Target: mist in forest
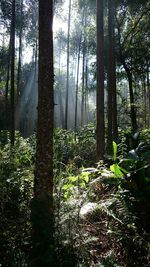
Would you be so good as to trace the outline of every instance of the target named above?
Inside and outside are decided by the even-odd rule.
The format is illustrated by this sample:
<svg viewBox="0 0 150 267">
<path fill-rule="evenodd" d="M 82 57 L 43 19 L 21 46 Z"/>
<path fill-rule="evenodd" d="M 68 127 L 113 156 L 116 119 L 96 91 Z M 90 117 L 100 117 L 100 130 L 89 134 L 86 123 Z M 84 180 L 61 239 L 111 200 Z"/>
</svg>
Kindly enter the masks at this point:
<svg viewBox="0 0 150 267">
<path fill-rule="evenodd" d="M 16 109 L 16 129 L 20 130 L 23 136 L 28 136 L 33 133 L 36 127 L 37 115 L 38 92 L 38 85 L 37 87 L 38 81 L 37 72 L 37 68 L 34 67 L 31 71 L 26 83 L 22 91 L 23 92 L 20 97 L 19 101 L 18 106 Z"/>
<path fill-rule="evenodd" d="M 20 96 L 19 102 L 16 108 L 16 119 L 15 123 L 16 125 L 16 129 L 19 130 L 24 137 L 28 137 L 36 131 L 37 117 L 38 95 L 38 72 L 37 68 L 33 67 L 29 75 L 26 83 L 22 91 L 23 92 Z M 66 94 L 65 85 L 66 81 L 65 76 L 60 78 L 56 76 L 55 78 L 57 81 L 55 86 L 54 84 L 54 126 L 56 127 L 65 128 L 65 116 Z M 68 129 L 74 129 L 75 121 L 75 81 L 71 76 L 69 84 L 68 109 Z M 84 111 L 83 124 L 84 125 L 93 120 L 93 113 L 89 111 L 89 104 L 87 104 L 86 113 Z M 81 97 L 79 92 L 78 100 L 77 117 L 77 128 L 81 127 Z"/>
</svg>

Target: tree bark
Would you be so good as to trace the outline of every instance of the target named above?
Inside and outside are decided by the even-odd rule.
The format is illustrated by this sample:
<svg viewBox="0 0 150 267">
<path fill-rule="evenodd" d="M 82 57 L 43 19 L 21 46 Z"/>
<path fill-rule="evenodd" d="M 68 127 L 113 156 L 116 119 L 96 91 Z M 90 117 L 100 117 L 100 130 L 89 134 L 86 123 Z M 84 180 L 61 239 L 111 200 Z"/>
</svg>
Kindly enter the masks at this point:
<svg viewBox="0 0 150 267">
<path fill-rule="evenodd" d="M 85 124 L 88 124 L 88 108 L 87 110 L 88 104 L 88 56 L 86 52 L 86 57 L 85 72 L 85 104 L 84 102 L 85 106 L 84 107 L 85 111 L 84 109 L 85 114 L 84 121 L 85 119 Z"/>
<path fill-rule="evenodd" d="M 67 75 L 66 90 L 66 97 L 65 112 L 65 128 L 67 131 L 68 127 L 68 106 L 69 102 L 68 104 L 69 98 L 69 67 L 70 51 L 70 30 L 71 14 L 71 0 L 69 0 L 69 7 L 68 22 L 68 30 L 67 45 Z"/>
<path fill-rule="evenodd" d="M 122 64 L 124 68 L 127 75 L 128 82 L 129 86 L 130 104 L 130 109 L 131 125 L 133 134 L 137 132 L 138 127 L 137 126 L 137 122 L 135 106 L 134 97 L 133 87 L 132 74 L 131 68 L 132 66 L 129 68 L 126 63 L 125 59 L 122 52 L 121 37 L 120 28 L 118 24 L 119 45 L 120 61 Z"/>
<path fill-rule="evenodd" d="M 9 46 L 8 58 L 7 69 L 7 75 L 6 79 L 5 92 L 5 129 L 8 130 L 8 123 L 9 119 L 8 112 L 8 95 L 9 89 L 10 73 L 10 61 L 11 45 L 11 39 L 10 37 Z"/>
<path fill-rule="evenodd" d="M 147 59 L 147 71 L 146 69 L 147 83 L 146 81 L 147 85 L 148 99 L 148 114 L 150 114 L 150 88 L 149 75 L 149 62 Z M 150 115 L 148 117 L 148 125 L 150 128 Z"/>
<path fill-rule="evenodd" d="M 103 159 L 104 158 L 105 148 L 105 132 L 104 113 L 104 39 L 103 20 L 103 0 L 97 0 L 97 101 L 96 105 L 97 109 L 97 125 L 96 129 L 97 133 L 97 160 Z"/>
<path fill-rule="evenodd" d="M 49 192 L 51 195 L 53 191 L 53 184 L 52 180 L 53 176 L 53 121 L 54 106 L 53 85 L 54 80 L 53 65 L 53 45 L 52 22 L 53 18 L 52 1 L 48 0 L 43 1 L 41 0 L 39 2 L 39 65 L 38 96 L 38 114 L 37 137 L 37 149 L 36 156 L 35 179 L 35 195 L 37 195 L 43 191 Z"/>
<path fill-rule="evenodd" d="M 15 102 L 15 97 L 14 93 L 15 89 L 15 4 L 16 4 L 15 0 L 13 0 L 12 3 L 12 10 L 11 27 L 11 54 L 10 52 L 11 61 L 10 66 L 11 64 L 11 88 L 10 92 L 11 102 L 11 121 L 10 134 L 10 138 L 11 144 L 13 147 L 15 140 Z"/>
<path fill-rule="evenodd" d="M 114 4 L 112 0 L 108 0 L 108 26 L 109 46 L 109 56 L 108 75 L 108 140 L 107 144 L 108 148 L 108 152 L 111 153 L 112 151 L 112 141 L 118 142 L 117 141 L 118 134 L 117 119 L 117 108 L 116 89 L 116 71 L 115 52 L 115 45 L 114 26 L 115 8 Z"/>
<path fill-rule="evenodd" d="M 22 43 L 23 27 L 23 0 L 21 0 L 20 7 L 20 25 L 19 40 L 19 51 L 18 66 L 17 81 L 17 103 L 20 95 L 21 85 L 20 87 L 21 83 L 20 85 L 21 81 L 21 75 L 22 59 Z"/>
<path fill-rule="evenodd" d="M 147 107 L 147 93 L 146 82 L 146 78 L 143 74 L 142 80 L 142 84 L 143 98 L 143 112 L 144 110 L 143 115 L 143 119 L 144 125 L 143 125 L 146 129 L 147 125 L 147 110 L 148 112 Z"/>
<path fill-rule="evenodd" d="M 77 62 L 77 66 L 76 81 L 76 85 L 75 100 L 75 122 L 74 127 L 76 133 L 77 130 L 77 125 L 78 109 L 78 91 L 79 87 L 78 89 L 79 85 L 79 72 L 80 60 L 81 46 L 82 32 L 80 34 L 79 45 L 78 49 Z"/>
<path fill-rule="evenodd" d="M 55 266 L 54 253 L 54 218 L 53 195 L 53 128 L 54 106 L 53 83 L 54 83 L 53 62 L 53 35 L 52 31 L 53 11 L 53 0 L 39 0 L 39 66 L 38 73 L 39 71 L 38 90 L 38 111 L 37 134 L 37 140 L 36 157 L 35 168 L 34 191 L 34 198 L 31 207 L 31 218 L 33 230 L 32 235 L 33 241 L 32 266 Z"/>
<path fill-rule="evenodd" d="M 135 104 L 134 97 L 133 86 L 132 73 L 128 67 L 126 65 L 125 61 L 123 61 L 123 65 L 127 75 L 129 86 L 130 103 L 130 114 L 131 120 L 132 130 L 133 134 L 137 132 L 138 127 L 137 126 L 137 120 L 136 115 Z"/>
<path fill-rule="evenodd" d="M 82 85 L 81 100 L 81 127 L 83 127 L 84 121 L 84 109 L 85 93 L 85 58 L 86 54 L 85 39 L 85 31 L 84 33 L 83 47 L 82 56 L 83 54 L 82 61 Z M 85 21 L 84 23 L 84 29 L 85 27 Z"/>
</svg>

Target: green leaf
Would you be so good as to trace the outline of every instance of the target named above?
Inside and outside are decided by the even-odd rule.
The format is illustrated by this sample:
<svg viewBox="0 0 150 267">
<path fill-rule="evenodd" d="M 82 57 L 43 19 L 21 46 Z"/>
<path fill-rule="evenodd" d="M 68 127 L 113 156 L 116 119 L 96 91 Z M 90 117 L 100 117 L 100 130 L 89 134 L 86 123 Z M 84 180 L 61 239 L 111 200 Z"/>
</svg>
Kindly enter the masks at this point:
<svg viewBox="0 0 150 267">
<path fill-rule="evenodd" d="M 69 175 L 68 180 L 72 182 L 76 182 L 78 178 L 77 176 L 70 176 Z"/>
<path fill-rule="evenodd" d="M 114 162 L 116 161 L 117 157 L 117 145 L 113 140 L 113 150 Z"/>
<path fill-rule="evenodd" d="M 119 167 L 122 172 L 122 173 L 127 174 L 128 174 L 128 171 L 127 171 L 123 168 L 119 166 Z"/>
<path fill-rule="evenodd" d="M 87 172 L 82 172 L 82 174 L 80 176 L 80 180 L 82 180 L 86 182 L 87 184 L 89 181 L 89 173 Z"/>
<path fill-rule="evenodd" d="M 122 173 L 121 169 L 118 164 L 114 164 L 110 166 L 110 170 L 115 174 L 116 178 L 119 178 L 123 177 L 123 171 Z"/>
<path fill-rule="evenodd" d="M 86 187 L 86 185 L 84 181 L 83 181 L 80 183 L 80 187 L 83 189 L 87 188 Z"/>
<path fill-rule="evenodd" d="M 69 183 L 69 184 L 64 185 L 62 188 L 63 190 L 67 190 L 73 188 L 74 186 L 74 185 Z"/>
</svg>

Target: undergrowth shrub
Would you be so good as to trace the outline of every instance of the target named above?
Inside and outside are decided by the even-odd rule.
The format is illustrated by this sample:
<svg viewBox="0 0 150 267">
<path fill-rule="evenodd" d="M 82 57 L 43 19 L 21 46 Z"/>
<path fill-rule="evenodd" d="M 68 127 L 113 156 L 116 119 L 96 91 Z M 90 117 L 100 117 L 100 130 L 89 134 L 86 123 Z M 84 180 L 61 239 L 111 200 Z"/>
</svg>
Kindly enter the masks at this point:
<svg viewBox="0 0 150 267">
<path fill-rule="evenodd" d="M 94 164 L 96 160 L 96 142 L 94 125 L 91 124 L 82 128 L 75 133 L 71 130 L 67 131 L 63 129 L 55 129 L 54 134 L 54 166 L 59 169 L 63 164 L 66 165 L 71 160 L 73 160 L 79 169 L 82 165 L 85 166 L 89 166 L 90 164 Z"/>
<path fill-rule="evenodd" d="M 148 267 L 150 264 L 150 250 L 149 252 L 150 242 L 149 212 L 150 206 L 150 150 L 148 145 L 149 139 L 149 130 L 142 131 L 138 137 L 141 141 L 146 143 L 135 147 L 128 153 L 133 144 L 130 141 L 130 131 L 127 133 L 120 131 L 120 143 L 114 146 L 114 154 L 111 160 L 113 163 L 110 167 L 107 163 L 100 161 L 96 166 L 96 153 L 95 149 L 96 145 L 95 130 L 93 125 L 88 125 L 76 133 L 60 129 L 55 129 L 54 138 L 54 191 L 56 239 L 57 255 L 61 258 L 59 262 L 60 266 L 79 266 L 83 267 L 98 266 L 109 266 L 113 267 L 129 266 L 141 266 Z M 25 140 L 16 132 L 16 140 L 14 148 L 10 148 L 9 137 L 4 132 L 0 134 L 0 215 L 1 219 L 0 226 L 0 263 L 3 267 L 10 266 L 28 266 L 28 259 L 31 247 L 31 238 L 30 233 L 31 229 L 30 218 L 30 201 L 32 197 L 33 187 L 33 179 L 34 157 L 36 149 L 36 142 L 35 135 Z M 85 221 L 81 219 L 81 210 L 87 203 L 96 204 L 98 207 L 91 216 L 87 217 Z"/>
<path fill-rule="evenodd" d="M 31 246 L 30 233 L 31 229 L 30 222 L 30 200 L 32 195 L 33 181 L 33 158 L 32 149 L 27 141 L 18 135 L 16 139 L 15 145 L 12 149 L 9 142 L 1 147 L 0 152 L 0 216 L 0 248 L 1 246 L 0 254 L 0 262 L 1 266 L 27 266 L 27 260 Z"/>
<path fill-rule="evenodd" d="M 117 180 L 113 180 L 114 183 L 118 188 L 117 192 L 112 196 L 114 203 L 111 207 L 114 216 L 117 220 L 112 219 L 112 224 L 110 220 L 110 232 L 112 236 L 116 238 L 117 242 L 121 244 L 124 249 L 125 261 L 128 266 L 149 266 L 150 262 L 150 251 L 149 247 L 150 243 L 150 230 L 149 223 L 150 217 L 149 213 L 150 207 L 150 145 L 146 144 L 140 143 L 138 147 L 130 151 L 126 157 L 119 162 L 113 164 L 114 168 L 111 167 L 111 171 L 112 169 Z M 116 151 L 113 152 L 116 154 Z"/>
</svg>

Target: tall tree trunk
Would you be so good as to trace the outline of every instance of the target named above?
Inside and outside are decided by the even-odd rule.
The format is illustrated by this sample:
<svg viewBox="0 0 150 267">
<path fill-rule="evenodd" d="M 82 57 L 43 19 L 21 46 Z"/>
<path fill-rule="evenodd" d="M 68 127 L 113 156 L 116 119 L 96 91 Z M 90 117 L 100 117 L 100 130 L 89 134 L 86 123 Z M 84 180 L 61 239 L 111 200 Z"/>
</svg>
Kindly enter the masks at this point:
<svg viewBox="0 0 150 267">
<path fill-rule="evenodd" d="M 53 62 L 53 35 L 52 31 L 53 11 L 53 0 L 39 0 L 39 65 L 38 96 L 38 111 L 37 134 L 37 140 L 36 157 L 35 168 L 34 191 L 34 198 L 32 202 L 32 207 L 31 218 L 33 226 L 33 259 L 32 266 L 55 266 L 54 253 L 54 218 L 53 195 L 53 128 L 54 106 L 53 83 L 54 83 Z"/>
<path fill-rule="evenodd" d="M 11 55 L 10 53 L 11 61 L 11 88 L 10 92 L 11 102 L 11 120 L 10 137 L 11 144 L 12 146 L 14 145 L 15 137 L 15 102 L 15 97 L 14 93 L 15 89 L 15 2 L 16 4 L 15 0 L 13 0 L 12 3 L 12 10 L 11 27 Z"/>
<path fill-rule="evenodd" d="M 86 54 L 85 39 L 85 32 L 84 34 L 83 47 L 83 51 L 82 56 L 83 54 L 82 61 L 82 85 L 81 100 L 81 127 L 83 126 L 84 122 L 84 108 L 85 92 L 85 58 Z M 85 28 L 85 25 L 84 26 Z"/>
<path fill-rule="evenodd" d="M 83 30 L 81 27 L 81 31 L 80 33 L 78 46 L 77 59 L 77 68 L 76 79 L 76 83 L 75 88 L 76 86 L 75 95 L 75 122 L 74 127 L 76 133 L 77 130 L 77 126 L 78 110 L 78 99 L 79 83 L 79 78 L 80 62 L 81 48 L 81 44 L 83 32 Z M 84 16 L 84 10 L 83 8 L 82 21 L 82 26 L 83 28 Z"/>
<path fill-rule="evenodd" d="M 117 123 L 117 109 L 116 90 L 116 71 L 115 52 L 115 46 L 114 27 L 115 7 L 113 1 L 114 0 L 108 0 L 108 26 L 109 46 L 109 56 L 108 75 L 108 143 L 107 141 L 108 149 L 109 154 L 112 150 L 112 141 L 114 140 L 116 143 L 118 134 Z"/>
<path fill-rule="evenodd" d="M 59 95 L 58 100 L 58 102 L 60 107 L 59 112 L 60 110 L 60 124 L 63 129 L 65 128 L 65 116 L 63 99 L 64 99 L 63 93 L 61 89 L 62 76 L 61 71 L 61 57 L 62 45 L 61 40 L 60 38 L 59 45 L 59 82 L 58 97 Z"/>
<path fill-rule="evenodd" d="M 8 130 L 8 123 L 9 119 L 8 114 L 8 93 L 9 89 L 10 73 L 10 62 L 11 46 L 11 38 L 10 36 L 9 47 L 8 57 L 7 68 L 7 75 L 6 79 L 5 92 L 5 129 Z"/>
<path fill-rule="evenodd" d="M 137 121 L 136 116 L 135 103 L 134 99 L 133 86 L 132 74 L 128 69 L 127 77 L 128 75 L 129 89 L 130 98 L 131 114 L 131 120 L 133 133 L 136 133 L 137 129 Z"/>
<path fill-rule="evenodd" d="M 104 113 L 104 38 L 103 19 L 103 0 L 97 0 L 97 104 L 96 102 L 97 110 L 97 125 L 96 129 L 97 133 L 97 160 L 103 159 L 104 158 L 105 148 L 105 132 Z"/>
<path fill-rule="evenodd" d="M 61 92 L 59 88 L 59 96 L 58 100 L 59 98 L 58 102 L 59 100 L 60 112 L 60 124 L 63 129 L 64 129 L 65 123 L 64 108 L 63 97 L 63 93 L 62 90 Z"/>
<path fill-rule="evenodd" d="M 35 44 L 35 49 L 34 62 L 34 79 L 36 79 L 37 75 L 38 59 L 38 39 L 36 39 Z"/>
<path fill-rule="evenodd" d="M 85 88 L 86 90 L 85 84 L 86 80 L 85 79 L 86 63 L 87 47 L 86 35 L 87 19 L 87 9 L 85 6 L 83 14 L 84 22 L 83 28 L 84 27 L 83 33 L 84 31 L 83 39 L 84 37 L 83 42 L 83 53 L 82 70 L 82 90 L 81 107 L 81 128 L 84 125 L 85 121 L 85 95 L 86 93 Z"/>
<path fill-rule="evenodd" d="M 118 24 L 119 45 L 119 50 L 120 56 L 120 60 L 124 68 L 127 75 L 128 82 L 129 86 L 130 104 L 130 109 L 131 125 L 133 134 L 137 132 L 138 127 L 137 126 L 137 122 L 135 106 L 134 98 L 133 85 L 132 74 L 131 70 L 127 65 L 124 57 L 122 53 L 121 38 L 120 28 Z M 132 63 L 131 64 L 132 66 Z"/>
<path fill-rule="evenodd" d="M 112 74 L 113 68 L 113 64 L 112 60 L 113 56 L 113 48 L 112 44 L 113 40 L 112 33 L 112 9 L 111 4 L 112 4 L 111 0 L 108 0 L 108 29 L 109 47 L 109 52 L 108 59 L 109 63 L 108 68 L 108 132 L 107 149 L 108 153 L 111 153 L 112 151 L 113 132 L 113 116 L 112 112 L 113 104 L 113 85 L 114 87 Z"/>
<path fill-rule="evenodd" d="M 150 114 L 150 87 L 149 74 L 149 62 L 147 59 L 147 67 L 146 71 L 147 83 L 146 81 L 147 85 L 148 99 L 148 114 Z M 148 117 L 148 125 L 150 128 L 150 115 Z"/>
<path fill-rule="evenodd" d="M 35 180 L 35 195 L 38 195 L 41 191 L 46 191 L 52 194 L 53 190 L 53 182 L 52 184 L 53 170 L 52 166 L 53 164 L 53 113 L 54 107 L 53 84 L 54 80 L 53 67 L 53 36 L 52 31 L 53 9 L 52 9 L 53 5 L 51 0 L 44 0 L 46 1 L 39 0 L 39 69 L 38 92 L 39 93 L 38 100 L 38 114 L 37 137 L 37 150 L 36 157 Z M 50 184 L 49 177 L 51 177 L 51 182 Z M 44 149 L 47 148 L 47 151 Z"/>
<path fill-rule="evenodd" d="M 123 65 L 127 75 L 129 86 L 130 103 L 130 114 L 131 120 L 132 130 L 133 134 L 137 132 L 138 127 L 137 126 L 137 120 L 136 116 L 135 103 L 134 99 L 133 84 L 132 73 L 128 67 L 127 67 L 125 62 L 123 59 Z"/>
<path fill-rule="evenodd" d="M 70 51 L 70 30 L 71 14 L 71 0 L 69 0 L 69 7 L 68 22 L 68 29 L 67 44 L 67 75 L 66 90 L 66 96 L 65 111 L 65 129 L 68 129 L 68 106 L 69 102 L 68 104 L 69 96 L 69 67 Z"/>
<path fill-rule="evenodd" d="M 21 75 L 22 59 L 22 43 L 23 27 L 23 0 L 21 0 L 20 5 L 20 25 L 19 40 L 19 51 L 18 66 L 17 81 L 17 102 L 18 100 L 20 95 L 21 87 Z"/>
<path fill-rule="evenodd" d="M 143 119 L 144 125 L 143 125 L 146 129 L 147 125 L 147 92 L 146 83 L 146 79 L 145 78 L 147 77 L 143 76 L 142 79 L 142 83 L 143 87 L 142 85 L 143 89 L 142 87 L 143 93 L 143 112 L 144 110 L 143 115 Z"/>
<path fill-rule="evenodd" d="M 84 113 L 85 111 L 85 116 L 84 121 L 85 119 L 85 124 L 89 123 L 88 122 L 88 116 L 87 111 L 88 113 L 87 109 L 88 95 L 88 56 L 86 53 L 86 57 L 85 72 L 85 101 L 84 105 L 85 103 L 84 110 L 85 108 Z"/>
<path fill-rule="evenodd" d="M 78 109 L 78 91 L 79 87 L 78 89 L 79 85 L 79 72 L 80 60 L 81 46 L 82 32 L 80 34 L 79 45 L 78 49 L 77 62 L 77 66 L 76 81 L 76 85 L 75 100 L 75 122 L 74 127 L 76 133 L 77 130 L 77 125 Z"/>
</svg>

